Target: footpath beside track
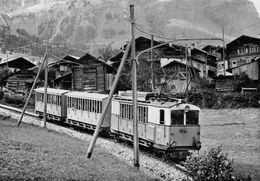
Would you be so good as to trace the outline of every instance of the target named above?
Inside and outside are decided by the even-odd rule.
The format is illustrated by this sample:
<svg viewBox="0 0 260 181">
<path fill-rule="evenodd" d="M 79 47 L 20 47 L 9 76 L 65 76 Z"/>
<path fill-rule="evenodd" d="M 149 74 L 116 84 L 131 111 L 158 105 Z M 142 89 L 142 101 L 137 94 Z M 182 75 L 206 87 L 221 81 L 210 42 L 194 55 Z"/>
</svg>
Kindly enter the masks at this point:
<svg viewBox="0 0 260 181">
<path fill-rule="evenodd" d="M 151 156 L 151 154 L 144 152 L 140 152 L 140 169 L 146 173 L 150 175 L 156 176 L 160 176 L 162 178 L 169 180 L 184 180 L 188 178 L 188 174 L 183 167 L 177 164 L 171 162 L 171 163 L 164 162 L 162 159 L 155 158 Z M 130 147 L 123 144 L 120 144 L 110 140 L 102 138 L 97 139 L 97 146 L 105 149 L 106 151 L 120 159 L 125 161 L 133 166 L 133 152 Z M 92 135 L 74 130 L 69 128 L 64 127 L 48 122 L 46 126 L 48 130 L 49 129 L 77 138 L 86 141 L 86 150 L 87 152 L 87 147 L 91 139 Z M 0 104 L 0 115 L 9 116 L 15 119 L 19 119 L 20 115 L 22 111 L 20 109 Z M 22 121 L 24 123 L 30 124 L 38 126 L 42 126 L 44 122 L 40 120 L 36 114 L 30 112 L 26 112 Z"/>
</svg>

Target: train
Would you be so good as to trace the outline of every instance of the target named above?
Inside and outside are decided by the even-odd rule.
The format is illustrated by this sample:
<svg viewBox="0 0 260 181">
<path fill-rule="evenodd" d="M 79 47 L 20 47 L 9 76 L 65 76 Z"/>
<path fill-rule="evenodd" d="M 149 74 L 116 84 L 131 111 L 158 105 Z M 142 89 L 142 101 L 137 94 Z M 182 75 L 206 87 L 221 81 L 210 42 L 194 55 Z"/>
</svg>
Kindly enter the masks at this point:
<svg viewBox="0 0 260 181">
<path fill-rule="evenodd" d="M 161 98 L 150 92 L 137 92 L 137 116 L 138 124 L 139 144 L 150 150 L 161 154 L 165 157 L 178 158 L 183 157 L 183 155 L 187 155 L 187 151 L 194 150 L 198 150 L 201 148 L 200 135 L 200 129 L 199 120 L 200 108 L 194 105 L 187 103 L 184 99 L 170 98 Z M 108 94 L 73 91 L 49 88 L 47 90 L 47 107 L 46 114 L 48 119 L 91 130 L 95 130 L 103 109 L 108 100 Z M 107 131 L 117 140 L 133 141 L 133 116 L 132 91 L 119 91 L 117 95 L 114 95 L 104 120 L 101 126 L 101 131 Z M 37 88 L 35 91 L 35 112 L 39 117 L 43 117 L 44 107 L 44 88 Z"/>
</svg>

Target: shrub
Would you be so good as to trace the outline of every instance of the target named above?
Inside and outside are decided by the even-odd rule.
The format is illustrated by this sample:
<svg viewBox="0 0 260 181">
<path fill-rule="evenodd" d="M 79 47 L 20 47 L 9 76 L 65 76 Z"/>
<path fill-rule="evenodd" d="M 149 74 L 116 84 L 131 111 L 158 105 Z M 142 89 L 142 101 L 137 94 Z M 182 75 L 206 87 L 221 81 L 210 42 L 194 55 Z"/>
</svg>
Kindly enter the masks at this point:
<svg viewBox="0 0 260 181">
<path fill-rule="evenodd" d="M 184 164 L 186 168 L 191 174 L 194 180 L 195 181 L 250 181 L 251 179 L 250 175 L 249 174 L 247 178 L 244 178 L 240 176 L 236 178 L 233 174 L 233 167 L 232 169 L 233 160 L 228 159 L 227 154 L 223 154 L 222 147 L 220 146 L 216 148 L 212 148 L 207 152 L 202 153 L 204 154 L 200 154 L 197 152 L 195 152 L 189 156 L 187 158 Z"/>
<path fill-rule="evenodd" d="M 9 103 L 7 104 L 12 104 L 17 106 L 21 106 L 25 103 L 25 99 L 22 97 L 16 96 L 4 95 L 4 102 Z"/>
<path fill-rule="evenodd" d="M 194 180 L 206 181 L 207 180 L 216 180 L 214 181 L 221 180 L 231 180 L 232 178 L 232 173 L 233 171 L 232 166 L 232 162 L 234 161 L 227 159 L 227 154 L 223 154 L 222 152 L 222 148 L 220 145 L 219 147 L 210 149 L 208 153 L 205 152 L 204 154 L 195 153 L 187 157 L 187 158 L 184 164 L 188 170 L 192 175 Z"/>
<path fill-rule="evenodd" d="M 3 99 L 4 93 L 3 91 L 0 91 L 0 100 Z"/>
<path fill-rule="evenodd" d="M 189 98 L 188 102 L 192 102 L 190 103 L 194 104 L 198 106 L 202 106 L 202 102 L 203 96 L 201 93 L 195 93 L 189 92 Z"/>
</svg>

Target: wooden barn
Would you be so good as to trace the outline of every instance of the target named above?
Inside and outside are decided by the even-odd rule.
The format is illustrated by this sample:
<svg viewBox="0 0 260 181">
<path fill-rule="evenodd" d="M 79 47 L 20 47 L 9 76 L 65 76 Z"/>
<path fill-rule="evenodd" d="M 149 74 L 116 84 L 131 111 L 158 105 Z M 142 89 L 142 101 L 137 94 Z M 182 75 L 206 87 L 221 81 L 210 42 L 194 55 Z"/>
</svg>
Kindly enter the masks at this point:
<svg viewBox="0 0 260 181">
<path fill-rule="evenodd" d="M 7 77 L 6 78 L 6 87 L 11 90 L 18 93 L 26 93 L 30 88 L 35 78 L 35 73 L 33 70 L 29 70 L 34 67 L 35 67 L 35 65 L 26 59 L 22 57 L 19 57 L 0 64 L 0 68 L 3 67 L 8 67 L 11 71 L 12 73 Z"/>
<path fill-rule="evenodd" d="M 116 72 L 114 68 L 110 65 L 103 61 L 87 53 L 78 60 L 77 59 L 77 63 L 82 65 L 83 66 L 77 65 L 71 65 L 72 75 L 72 89 L 75 90 L 82 91 L 99 92 L 104 92 L 102 93 L 109 92 L 109 91 L 112 85 L 113 79 Z"/>
<path fill-rule="evenodd" d="M 80 57 L 75 56 L 71 55 L 66 55 L 60 60 L 56 61 L 52 67 L 52 70 L 55 71 L 55 79 L 51 81 L 51 85 L 50 86 L 54 88 L 58 88 L 68 90 L 72 90 L 72 74 L 71 67 L 72 67 L 79 64 L 77 62 Z"/>
</svg>

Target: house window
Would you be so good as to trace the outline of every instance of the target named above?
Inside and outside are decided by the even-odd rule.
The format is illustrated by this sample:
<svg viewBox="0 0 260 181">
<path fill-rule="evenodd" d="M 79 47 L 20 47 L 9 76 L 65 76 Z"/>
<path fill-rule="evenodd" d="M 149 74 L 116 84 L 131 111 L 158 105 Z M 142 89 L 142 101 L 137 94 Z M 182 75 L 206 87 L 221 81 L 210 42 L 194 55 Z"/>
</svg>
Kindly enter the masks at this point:
<svg viewBox="0 0 260 181">
<path fill-rule="evenodd" d="M 251 53 L 255 51 L 255 47 L 250 47 L 250 53 Z"/>
<path fill-rule="evenodd" d="M 255 46 L 255 52 L 259 52 L 259 46 Z"/>
<path fill-rule="evenodd" d="M 248 52 L 248 48 L 242 48 L 239 50 L 239 54 L 249 53 Z"/>
</svg>

